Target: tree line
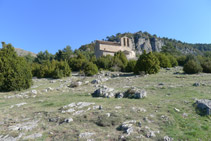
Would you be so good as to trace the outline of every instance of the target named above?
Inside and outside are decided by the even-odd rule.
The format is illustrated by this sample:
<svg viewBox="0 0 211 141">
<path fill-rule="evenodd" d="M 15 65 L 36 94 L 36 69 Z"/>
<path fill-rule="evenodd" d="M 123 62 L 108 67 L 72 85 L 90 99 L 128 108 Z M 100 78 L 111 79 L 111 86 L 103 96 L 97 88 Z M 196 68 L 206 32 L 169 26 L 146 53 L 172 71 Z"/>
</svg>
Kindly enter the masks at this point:
<svg viewBox="0 0 211 141">
<path fill-rule="evenodd" d="M 98 71 L 104 70 L 115 71 L 128 72 L 132 72 L 135 74 L 154 74 L 159 72 L 160 68 L 167 68 L 174 67 L 179 65 L 184 66 L 183 71 L 188 74 L 193 74 L 201 72 L 211 73 L 211 53 L 207 52 L 203 55 L 184 55 L 178 52 L 172 44 L 168 44 L 162 48 L 162 50 L 160 53 L 156 52 L 151 52 L 147 53 L 145 52 L 139 56 L 137 56 L 138 60 L 128 60 L 123 52 L 118 52 L 114 54 L 114 56 L 107 55 L 96 58 L 92 50 L 83 50 L 77 49 L 73 51 L 70 46 L 67 46 L 63 49 L 58 51 L 54 54 L 49 53 L 47 50 L 43 52 L 39 52 L 36 57 L 32 57 L 30 54 L 26 56 L 22 57 L 18 56 L 15 51 L 13 46 L 10 44 L 5 44 L 3 41 L 2 45 L 2 49 L 0 51 L 0 91 L 10 91 L 26 89 L 30 87 L 32 83 L 32 77 L 43 78 L 51 78 L 56 79 L 71 76 L 72 71 L 78 71 L 81 75 L 92 76 L 98 73 Z"/>
</svg>

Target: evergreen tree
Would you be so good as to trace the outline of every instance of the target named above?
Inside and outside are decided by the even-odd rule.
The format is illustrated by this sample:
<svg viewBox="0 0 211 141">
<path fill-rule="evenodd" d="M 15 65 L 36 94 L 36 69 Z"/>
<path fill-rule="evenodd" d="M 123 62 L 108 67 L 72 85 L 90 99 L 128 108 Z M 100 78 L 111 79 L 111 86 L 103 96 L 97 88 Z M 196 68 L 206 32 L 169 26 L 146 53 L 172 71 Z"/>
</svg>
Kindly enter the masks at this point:
<svg viewBox="0 0 211 141">
<path fill-rule="evenodd" d="M 31 70 L 29 65 L 23 57 L 18 57 L 15 51 L 13 46 L 10 44 L 5 44 L 3 41 L 2 46 L 3 47 L 0 51 L 0 91 L 10 91 L 26 89 L 30 87 L 32 83 L 32 77 Z"/>
<path fill-rule="evenodd" d="M 160 69 L 160 63 L 156 56 L 151 52 L 147 54 L 146 55 L 146 51 L 143 51 L 145 52 L 141 55 L 140 56 L 136 64 L 134 71 L 135 74 L 139 74 L 141 72 L 145 72 L 147 74 L 151 74 L 158 73 Z"/>
<path fill-rule="evenodd" d="M 203 69 L 202 69 L 201 65 L 197 62 L 193 61 L 195 60 L 190 60 L 184 65 L 183 69 L 185 73 L 190 74 L 195 74 L 201 72 L 202 72 Z"/>
</svg>

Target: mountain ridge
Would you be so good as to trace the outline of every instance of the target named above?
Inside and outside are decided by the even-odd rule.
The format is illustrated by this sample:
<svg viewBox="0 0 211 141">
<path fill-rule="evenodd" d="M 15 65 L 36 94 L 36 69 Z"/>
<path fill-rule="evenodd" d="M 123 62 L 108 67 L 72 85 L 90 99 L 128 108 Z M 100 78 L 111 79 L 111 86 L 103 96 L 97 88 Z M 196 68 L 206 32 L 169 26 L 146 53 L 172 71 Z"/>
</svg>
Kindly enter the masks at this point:
<svg viewBox="0 0 211 141">
<path fill-rule="evenodd" d="M 159 37 L 155 34 L 153 34 L 153 35 L 147 32 L 144 32 L 141 31 L 133 33 L 128 32 L 124 33 L 118 33 L 115 35 L 107 36 L 106 39 L 102 39 L 106 41 L 120 42 L 120 38 L 124 36 L 126 36 L 132 39 L 132 49 L 138 54 L 143 54 L 141 53 L 145 50 L 148 52 L 153 51 L 160 52 L 162 49 L 162 47 L 167 45 L 170 44 L 177 50 L 183 54 L 203 54 L 203 52 L 207 51 L 211 51 L 211 44 L 203 43 L 194 43 L 196 44 L 183 42 L 182 41 L 165 37 Z M 89 44 L 83 45 L 79 48 L 79 50 L 86 51 L 94 51 L 95 41 Z"/>
</svg>

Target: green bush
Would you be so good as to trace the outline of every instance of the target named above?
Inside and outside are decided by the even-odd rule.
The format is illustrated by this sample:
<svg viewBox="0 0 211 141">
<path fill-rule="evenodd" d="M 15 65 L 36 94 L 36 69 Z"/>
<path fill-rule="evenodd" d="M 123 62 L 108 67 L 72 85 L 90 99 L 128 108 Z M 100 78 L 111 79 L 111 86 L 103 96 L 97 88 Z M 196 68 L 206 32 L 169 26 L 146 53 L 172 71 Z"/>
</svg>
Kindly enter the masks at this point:
<svg viewBox="0 0 211 141">
<path fill-rule="evenodd" d="M 177 61 L 179 66 L 184 66 L 186 62 L 186 56 L 179 56 L 178 58 L 177 56 Z"/>
<path fill-rule="evenodd" d="M 121 62 L 122 62 L 120 66 L 120 64 L 116 64 L 119 65 L 119 66 L 123 72 L 124 70 L 127 65 L 128 61 L 125 54 L 122 52 L 120 51 L 114 54 L 114 60 L 118 58 Z"/>
<path fill-rule="evenodd" d="M 61 62 L 53 60 L 50 62 L 51 61 L 46 61 L 41 64 L 37 64 L 37 63 L 32 64 L 32 70 L 33 76 L 35 76 L 39 78 L 52 78 L 59 79 L 57 78 L 67 77 L 71 75 L 71 69 L 69 67 L 68 63 L 65 61 L 59 61 Z"/>
<path fill-rule="evenodd" d="M 211 61 L 209 60 L 205 61 L 202 63 L 203 72 L 207 73 L 211 73 Z"/>
<path fill-rule="evenodd" d="M 183 69 L 185 73 L 190 74 L 195 74 L 201 72 L 202 72 L 202 68 L 201 65 L 193 60 L 190 60 L 185 64 Z"/>
<path fill-rule="evenodd" d="M 144 74 L 154 74 L 159 72 L 160 68 L 160 63 L 157 57 L 150 52 L 151 53 L 146 54 L 145 50 L 144 53 L 141 55 L 140 56 L 136 64 L 134 71 L 135 74 L 138 74 L 143 71 L 144 72 L 146 73 Z"/>
<path fill-rule="evenodd" d="M 102 69 L 109 70 L 112 64 L 113 57 L 109 55 L 105 56 L 101 56 L 100 58 L 98 58 L 96 63 L 99 69 L 101 68 Z"/>
<path fill-rule="evenodd" d="M 82 68 L 84 62 L 86 62 L 86 59 L 76 58 L 72 58 L 68 61 L 70 68 L 74 71 L 80 71 Z"/>
<path fill-rule="evenodd" d="M 2 43 L 3 48 L 0 51 L 0 91 L 10 91 L 26 89 L 30 87 L 32 83 L 32 77 L 31 70 L 29 65 L 23 57 L 18 57 L 14 49 L 11 44 L 8 44 Z"/>
<path fill-rule="evenodd" d="M 158 53 L 154 53 L 154 54 L 158 59 L 160 63 L 160 67 L 165 68 L 170 68 L 171 67 L 171 63 L 168 57 L 164 54 Z"/>
<path fill-rule="evenodd" d="M 92 76 L 98 73 L 98 69 L 96 65 L 91 62 L 84 62 L 83 66 L 83 70 L 82 70 L 86 76 Z"/>
<path fill-rule="evenodd" d="M 55 62 L 55 67 L 53 71 L 52 72 L 52 77 L 56 79 L 64 77 L 69 77 L 71 74 L 71 70 L 67 62 L 66 61 L 62 61 L 58 62 L 59 61 Z"/>
<path fill-rule="evenodd" d="M 136 64 L 136 60 L 129 60 L 127 65 L 125 69 L 126 72 L 134 72 L 134 69 Z"/>
<path fill-rule="evenodd" d="M 125 67 L 122 61 L 117 57 L 113 57 L 112 64 L 109 70 L 114 71 L 121 71 L 122 69 L 122 72 L 125 68 Z"/>
<path fill-rule="evenodd" d="M 167 56 L 170 61 L 171 66 L 173 67 L 178 66 L 178 64 L 177 59 L 173 56 L 169 54 Z"/>
</svg>

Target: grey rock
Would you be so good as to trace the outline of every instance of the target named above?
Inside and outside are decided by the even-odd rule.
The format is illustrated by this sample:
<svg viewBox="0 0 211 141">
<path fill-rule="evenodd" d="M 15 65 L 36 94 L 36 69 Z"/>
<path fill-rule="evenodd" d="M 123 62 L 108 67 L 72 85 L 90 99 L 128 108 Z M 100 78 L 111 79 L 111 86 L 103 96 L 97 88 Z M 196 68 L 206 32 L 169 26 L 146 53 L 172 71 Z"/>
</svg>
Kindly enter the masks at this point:
<svg viewBox="0 0 211 141">
<path fill-rule="evenodd" d="M 95 105 L 97 106 L 93 106 L 93 110 L 99 109 L 100 111 L 102 108 L 102 106 L 100 105 Z"/>
<path fill-rule="evenodd" d="M 50 83 L 56 83 L 56 80 L 51 80 Z"/>
<path fill-rule="evenodd" d="M 30 135 L 23 138 L 25 140 L 33 140 L 37 138 L 42 137 L 42 134 L 40 133 L 36 133 L 31 135 Z"/>
<path fill-rule="evenodd" d="M 120 92 L 119 92 L 115 94 L 115 98 L 123 98 L 124 96 L 124 94 Z"/>
<path fill-rule="evenodd" d="M 25 130 L 29 131 L 38 126 L 38 121 L 30 121 L 28 122 L 22 123 L 11 126 L 9 126 L 9 130 L 14 130 L 12 131 L 21 130 Z"/>
<path fill-rule="evenodd" d="M 93 84 L 97 84 L 101 83 L 101 81 L 97 79 L 94 80 L 90 82 Z"/>
<path fill-rule="evenodd" d="M 198 83 L 194 83 L 193 86 L 198 87 L 200 86 L 200 83 L 196 82 Z"/>
<path fill-rule="evenodd" d="M 173 141 L 173 138 L 172 138 L 168 136 L 164 136 L 164 141 Z"/>
<path fill-rule="evenodd" d="M 86 107 L 90 105 L 94 105 L 96 103 L 84 102 L 79 102 L 75 105 L 77 105 L 77 108 L 82 109 L 80 108 Z"/>
<path fill-rule="evenodd" d="M 50 87 L 49 88 L 48 86 L 47 91 L 53 91 L 54 89 Z"/>
<path fill-rule="evenodd" d="M 83 133 L 81 133 L 79 134 L 79 138 L 89 138 L 93 136 L 94 134 L 95 136 L 95 133 L 87 132 Z"/>
<path fill-rule="evenodd" d="M 196 102 L 195 102 L 197 106 L 197 108 L 207 115 L 211 115 L 211 100 L 206 99 L 202 99 L 200 100 L 196 100 Z"/>
<path fill-rule="evenodd" d="M 22 105 L 28 104 L 24 102 L 22 103 L 16 104 L 11 106 L 10 108 L 12 108 L 16 106 L 17 107 L 24 106 Z"/>
<path fill-rule="evenodd" d="M 68 119 L 63 120 L 68 123 L 73 122 L 73 119 L 71 118 L 66 118 Z"/>
<path fill-rule="evenodd" d="M 82 85 L 82 82 L 80 81 L 76 81 L 78 82 L 72 82 L 70 86 L 67 86 L 73 88 L 78 87 Z"/>
<path fill-rule="evenodd" d="M 133 98 L 137 99 L 141 99 L 147 97 L 147 92 L 144 90 L 138 89 L 134 87 L 133 87 L 129 89 L 124 93 L 124 97 Z"/>
<path fill-rule="evenodd" d="M 154 131 L 150 131 L 145 135 L 149 138 L 156 137 L 155 132 Z"/>
<path fill-rule="evenodd" d="M 120 130 L 124 132 L 122 133 L 125 133 L 129 135 L 134 132 L 134 129 L 133 124 L 136 124 L 136 121 L 134 120 L 129 120 L 131 121 L 126 121 L 120 126 Z"/>
<path fill-rule="evenodd" d="M 113 88 L 109 88 L 106 86 L 102 86 L 102 87 L 94 91 L 94 93 L 92 93 L 92 96 L 95 97 L 100 97 L 109 98 L 114 97 L 114 92 L 113 94 L 114 89 Z"/>
<path fill-rule="evenodd" d="M 133 127 L 132 126 L 134 125 L 131 124 L 125 123 L 121 125 L 120 130 L 121 130 L 125 133 L 130 134 L 133 132 Z"/>
<path fill-rule="evenodd" d="M 37 94 L 37 90 L 32 90 L 31 93 L 33 94 Z"/>
</svg>

